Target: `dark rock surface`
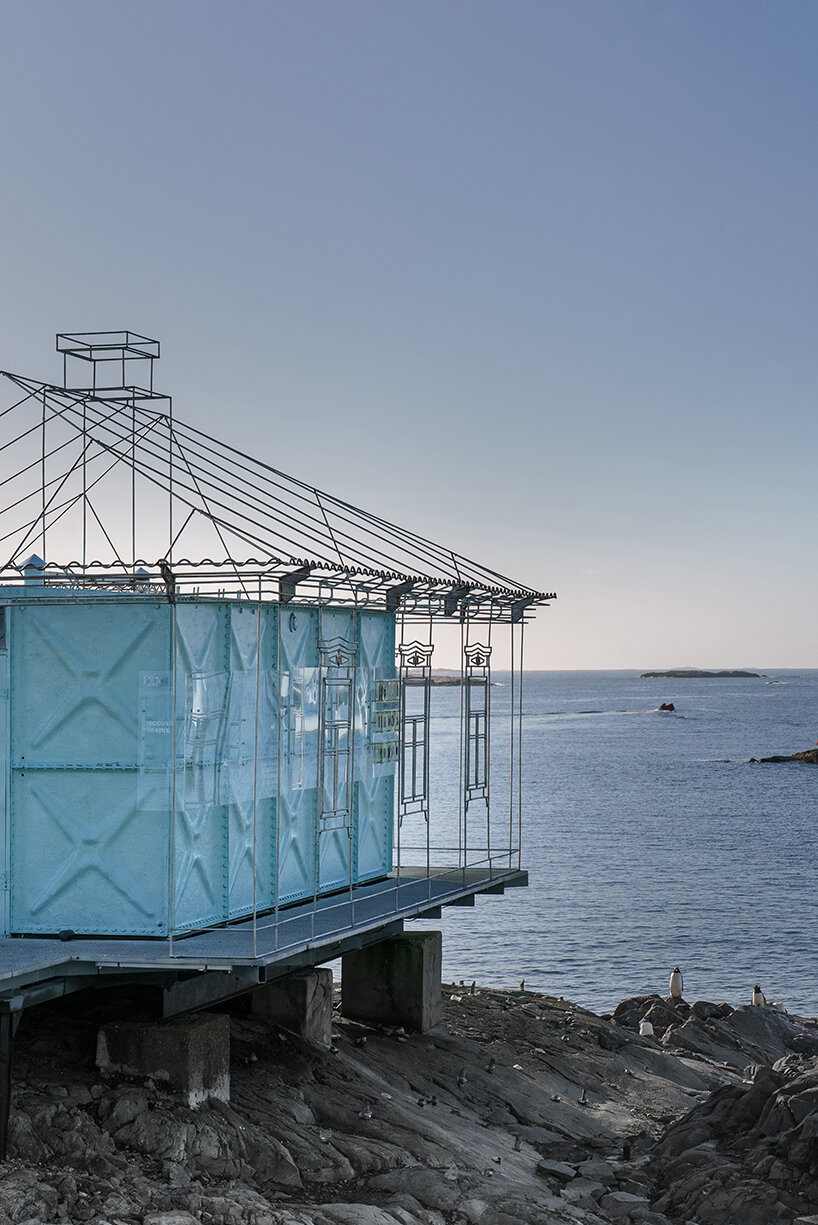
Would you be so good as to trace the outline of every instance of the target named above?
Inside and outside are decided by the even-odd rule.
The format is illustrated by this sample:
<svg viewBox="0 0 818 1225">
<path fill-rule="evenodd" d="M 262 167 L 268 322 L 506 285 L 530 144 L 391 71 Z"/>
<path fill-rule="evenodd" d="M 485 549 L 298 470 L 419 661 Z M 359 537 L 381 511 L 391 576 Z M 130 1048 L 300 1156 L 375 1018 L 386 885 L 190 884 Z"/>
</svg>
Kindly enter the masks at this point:
<svg viewBox="0 0 818 1225">
<path fill-rule="evenodd" d="M 623 1220 L 655 1225 L 696 1220 L 701 1225 L 789 1221 L 818 1210 L 818 1029 L 773 1007 L 742 1008 L 645 996 L 626 1001 L 607 1019 L 568 1003 L 528 992 L 446 988 L 443 1024 L 423 1036 L 336 1019 L 333 1050 L 314 1048 L 256 1018 L 232 1016 L 231 1100 L 190 1110 L 157 1084 L 117 1078 L 101 1081 L 94 1067 L 95 1022 L 81 1011 L 51 1004 L 25 1015 L 18 1034 L 10 1159 L 0 1173 L 0 1225 L 78 1221 L 98 1225 L 490 1225 L 592 1225 Z M 651 1015 L 656 1037 L 640 1039 L 637 1025 Z"/>
</svg>

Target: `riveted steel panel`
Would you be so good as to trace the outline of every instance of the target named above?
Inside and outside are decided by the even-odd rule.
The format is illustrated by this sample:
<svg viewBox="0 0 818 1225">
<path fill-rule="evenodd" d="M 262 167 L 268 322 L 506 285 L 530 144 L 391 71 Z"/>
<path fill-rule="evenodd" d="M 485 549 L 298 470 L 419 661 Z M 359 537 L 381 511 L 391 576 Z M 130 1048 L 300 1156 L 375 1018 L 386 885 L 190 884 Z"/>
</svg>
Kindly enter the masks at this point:
<svg viewBox="0 0 818 1225">
<path fill-rule="evenodd" d="M 4 610 L 4 630 L 0 652 L 0 879 L 2 883 L 2 907 L 0 911 L 0 920 L 4 936 L 10 933 L 10 905 L 9 822 L 10 790 L 9 747 L 9 677 L 7 644 L 9 629 L 7 622 L 7 610 Z"/>
<path fill-rule="evenodd" d="M 175 930 L 211 925 L 225 920 L 227 884 L 227 841 L 224 815 L 220 801 L 220 771 L 231 679 L 228 669 L 227 611 L 223 603 L 204 601 L 196 604 L 176 604 L 172 644 L 176 670 L 176 761 L 172 840 L 173 924 Z"/>
<path fill-rule="evenodd" d="M 318 884 L 321 891 L 333 891 L 352 884 L 352 827 L 354 820 L 354 784 L 350 791 L 352 802 L 348 817 L 343 818 L 344 823 L 322 820 L 323 811 L 334 808 L 328 784 L 329 771 L 319 759 L 323 777 L 323 792 L 318 798 Z M 329 721 L 333 705 L 337 706 L 334 713 L 345 715 L 350 729 L 342 731 L 343 747 L 349 750 L 349 758 L 343 758 L 345 775 L 354 768 L 355 706 L 353 685 L 349 684 L 349 695 L 346 691 L 347 681 L 336 684 L 330 681 L 324 668 L 322 675 L 324 714 L 325 726 Z M 339 640 L 355 644 L 356 653 L 355 665 L 357 669 L 357 615 L 350 611 L 322 607 L 319 611 L 319 644 Z M 325 730 L 325 743 L 318 746 L 319 755 L 325 751 L 328 734 Z"/>
<path fill-rule="evenodd" d="M 235 918 L 274 906 L 278 745 L 277 609 L 268 605 L 252 605 L 244 601 L 228 606 L 228 644 L 231 685 L 228 738 L 229 769 L 223 773 L 222 794 L 226 822 L 228 863 L 227 896 L 227 916 Z"/>
<path fill-rule="evenodd" d="M 280 766 L 276 885 L 278 902 L 285 903 L 310 896 L 315 891 L 318 717 L 319 676 L 318 661 L 318 609 L 284 605 L 280 611 L 280 627 L 278 641 L 280 656 Z"/>
<path fill-rule="evenodd" d="M 280 800 L 277 859 L 277 894 L 279 902 L 289 902 L 312 895 L 315 891 L 317 771 L 320 670 L 316 667 L 295 667 L 280 674 Z M 316 649 L 314 641 L 302 647 L 306 658 L 312 657 Z M 292 652 L 291 660 L 299 656 Z"/>
<path fill-rule="evenodd" d="M 12 763 L 14 768 L 42 766 L 136 766 L 138 733 L 137 700 L 139 674 L 146 668 L 168 668 L 168 607 L 123 604 L 31 604 L 11 608 Z"/>
<path fill-rule="evenodd" d="M 398 727 L 399 697 L 396 680 L 395 653 L 395 620 L 393 616 L 372 612 L 361 613 L 358 622 L 359 648 L 359 740 L 362 750 L 358 755 L 360 762 L 354 830 L 354 879 L 356 883 L 387 874 L 391 870 L 393 849 L 395 778 L 399 738 Z"/>
<path fill-rule="evenodd" d="M 157 934 L 165 929 L 167 910 L 167 815 L 139 813 L 138 794 L 140 669 L 168 669 L 168 606 L 116 603 L 33 603 L 10 608 L 10 735 L 9 842 L 11 889 L 10 928 L 16 932 L 50 932 L 66 928 L 81 933 L 103 932 Z"/>
<path fill-rule="evenodd" d="M 136 772 L 132 770 L 103 772 L 73 768 L 69 770 L 21 770 L 15 772 L 12 813 L 12 927 L 15 932 L 40 933 L 69 929 L 81 934 L 103 933 L 156 935 L 166 933 L 167 895 L 166 819 L 164 814 L 140 811 L 136 806 Z"/>
<path fill-rule="evenodd" d="M 394 678 L 394 618 L 380 614 L 262 605 L 245 600 L 156 603 L 85 599 L 41 602 L 34 598 L 9 610 L 8 657 L 0 650 L 0 693 L 6 657 L 10 664 L 7 702 L 0 701 L 0 773 L 8 776 L 6 813 L 11 932 L 54 932 L 160 935 L 204 927 L 387 873 L 391 867 L 393 768 L 382 753 L 389 703 L 374 704 L 380 678 Z M 339 784 L 327 800 L 327 773 L 319 797 L 320 723 L 326 684 L 337 680 L 334 736 L 351 784 L 347 809 L 338 809 Z M 322 668 L 319 642 L 349 643 L 349 669 Z M 8 737 L 4 737 L 3 716 L 8 710 Z"/>
<path fill-rule="evenodd" d="M 392 866 L 394 779 L 390 777 L 378 778 L 367 778 L 359 780 L 356 807 L 354 876 L 356 883 L 388 874 Z"/>
</svg>

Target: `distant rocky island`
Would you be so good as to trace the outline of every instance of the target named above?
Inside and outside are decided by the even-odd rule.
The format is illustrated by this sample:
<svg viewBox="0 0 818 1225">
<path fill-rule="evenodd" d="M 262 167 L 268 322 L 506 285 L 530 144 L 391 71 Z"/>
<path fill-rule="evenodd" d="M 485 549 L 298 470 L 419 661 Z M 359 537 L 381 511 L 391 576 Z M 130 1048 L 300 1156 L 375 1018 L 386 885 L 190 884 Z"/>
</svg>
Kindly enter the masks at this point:
<svg viewBox="0 0 818 1225">
<path fill-rule="evenodd" d="M 712 671 L 696 669 L 672 669 L 665 671 L 652 671 L 641 674 L 641 679 L 666 678 L 678 679 L 707 678 L 758 678 L 763 674 L 742 670 L 728 670 Z"/>
<path fill-rule="evenodd" d="M 749 759 L 751 763 L 759 764 L 772 763 L 803 762 L 811 764 L 818 764 L 818 748 L 814 748 L 789 755 L 775 755 L 760 759 L 753 758 Z"/>
<path fill-rule="evenodd" d="M 443 686 L 460 686 L 462 682 L 461 674 L 457 673 L 432 672 L 430 676 L 430 681 L 431 685 L 436 687 Z M 421 679 L 410 678 L 406 683 L 418 685 L 422 683 Z M 492 682 L 492 686 L 496 687 L 502 684 L 501 682 Z"/>
</svg>

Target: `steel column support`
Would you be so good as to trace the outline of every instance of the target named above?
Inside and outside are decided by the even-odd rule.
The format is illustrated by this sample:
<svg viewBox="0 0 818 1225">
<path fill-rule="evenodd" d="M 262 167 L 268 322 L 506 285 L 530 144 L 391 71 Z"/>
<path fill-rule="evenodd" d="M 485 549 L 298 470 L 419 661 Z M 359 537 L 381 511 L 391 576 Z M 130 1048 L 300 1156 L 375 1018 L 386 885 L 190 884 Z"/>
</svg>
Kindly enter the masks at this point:
<svg viewBox="0 0 818 1225">
<path fill-rule="evenodd" d="M 7 1001 L 1 1001 L 0 1006 L 0 1161 L 6 1161 L 8 1152 L 10 1103 L 11 1097 L 11 1075 L 15 1018 L 11 1011 Z"/>
</svg>

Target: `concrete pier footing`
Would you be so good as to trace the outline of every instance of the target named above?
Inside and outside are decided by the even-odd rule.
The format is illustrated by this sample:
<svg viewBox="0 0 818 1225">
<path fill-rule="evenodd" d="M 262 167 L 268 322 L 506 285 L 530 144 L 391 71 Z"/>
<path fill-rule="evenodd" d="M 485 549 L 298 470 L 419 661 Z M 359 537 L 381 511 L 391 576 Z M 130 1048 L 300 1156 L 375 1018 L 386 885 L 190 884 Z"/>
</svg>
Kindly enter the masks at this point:
<svg viewBox="0 0 818 1225">
<path fill-rule="evenodd" d="M 98 1033 L 96 1063 L 101 1073 L 148 1077 L 167 1084 L 179 1093 L 189 1106 L 194 1107 L 211 1098 L 229 1102 L 230 1022 L 226 1015 L 204 1014 L 161 1022 L 153 1021 L 119 1022 L 103 1026 Z"/>
<path fill-rule="evenodd" d="M 423 1032 L 440 1023 L 442 1013 L 441 990 L 442 956 L 442 937 L 440 932 L 425 931 L 404 934 L 344 955 L 342 961 L 342 1014 L 349 1019 L 396 1025 Z"/>
<path fill-rule="evenodd" d="M 253 1016 L 264 1019 L 298 1034 L 305 1041 L 327 1048 L 332 1044 L 333 977 L 331 969 L 316 968 L 290 975 L 253 991 L 251 998 L 251 1011 Z"/>
</svg>

